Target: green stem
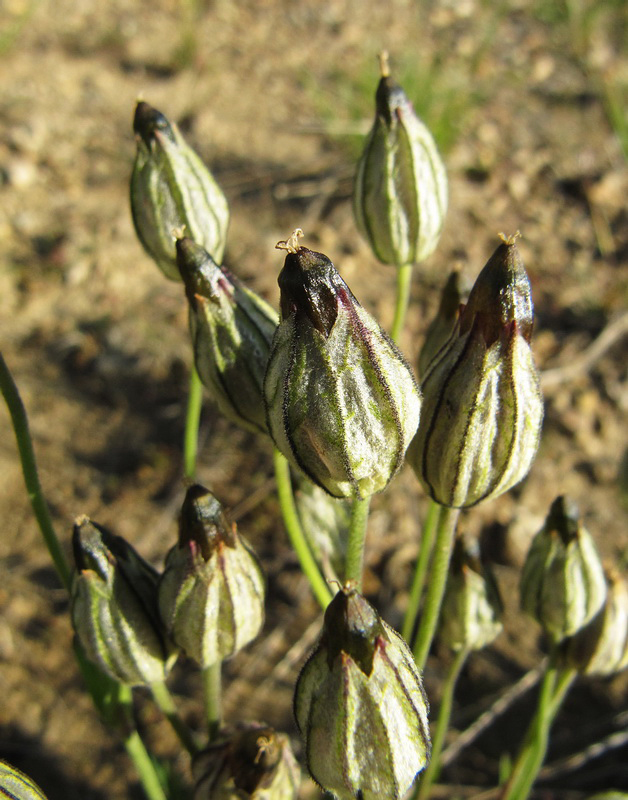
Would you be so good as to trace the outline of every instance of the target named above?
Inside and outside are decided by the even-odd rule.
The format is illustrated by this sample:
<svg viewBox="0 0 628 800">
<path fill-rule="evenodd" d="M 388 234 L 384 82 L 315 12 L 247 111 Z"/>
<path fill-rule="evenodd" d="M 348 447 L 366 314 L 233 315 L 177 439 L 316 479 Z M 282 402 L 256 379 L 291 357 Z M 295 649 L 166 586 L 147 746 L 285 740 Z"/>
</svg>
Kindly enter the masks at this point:
<svg viewBox="0 0 628 800">
<path fill-rule="evenodd" d="M 468 649 L 461 649 L 455 656 L 451 665 L 443 686 L 438 718 L 432 742 L 432 751 L 430 761 L 420 780 L 418 792 L 415 800 L 427 800 L 433 781 L 437 778 L 440 767 L 440 758 L 451 715 L 455 685 L 468 654 Z"/>
<path fill-rule="evenodd" d="M 130 730 L 124 737 L 124 745 L 127 752 L 134 764 L 146 796 L 150 800 L 168 800 L 156 770 L 155 765 L 133 723 L 132 702 L 132 689 L 121 685 L 118 696 L 120 706 Z"/>
<path fill-rule="evenodd" d="M 428 567 L 433 548 L 437 520 L 439 515 L 440 506 L 431 499 L 423 526 L 419 555 L 417 561 L 408 603 L 402 627 L 402 636 L 409 644 L 413 633 L 419 609 Z"/>
<path fill-rule="evenodd" d="M 198 444 L 198 432 L 199 428 L 202 404 L 202 395 L 203 387 L 198 373 L 195 366 L 192 364 L 190 375 L 189 389 L 184 438 L 184 471 L 187 478 L 194 479 L 196 472 L 196 464 Z"/>
<path fill-rule="evenodd" d="M 202 670 L 203 684 L 203 693 L 206 718 L 208 726 L 208 737 L 210 742 L 217 738 L 221 725 L 222 714 L 221 713 L 221 677 L 222 663 L 219 661 L 214 664 Z"/>
<path fill-rule="evenodd" d="M 550 727 L 567 692 L 576 676 L 576 671 L 572 669 L 558 670 L 555 664 L 556 660 L 555 654 L 552 654 L 542 682 L 536 711 L 528 729 L 525 739 L 510 776 L 501 796 L 505 800 L 526 800 L 543 763 L 548 747 Z"/>
<path fill-rule="evenodd" d="M 397 266 L 397 291 L 395 312 L 390 334 L 393 341 L 397 343 L 403 327 L 410 297 L 410 291 L 413 267 L 412 263 L 408 264 Z"/>
<path fill-rule="evenodd" d="M 414 649 L 414 657 L 419 670 L 423 670 L 436 629 L 442 600 L 445 589 L 454 536 L 459 510 L 442 506 L 440 510 L 430 574 L 430 579 L 424 605 L 423 614 L 419 628 Z"/>
<path fill-rule="evenodd" d="M 193 735 L 187 726 L 183 722 L 178 714 L 174 701 L 165 683 L 159 682 L 151 684 L 151 691 L 156 704 L 168 720 L 179 739 L 187 751 L 193 756 L 198 752 L 198 747 Z"/>
<path fill-rule="evenodd" d="M 293 495 L 289 465 L 287 461 L 279 451 L 274 449 L 274 464 L 278 495 L 283 518 L 289 538 L 299 560 L 301 568 L 309 582 L 316 597 L 321 606 L 324 610 L 331 600 L 332 595 L 327 584 L 322 575 L 306 541 L 299 519 Z"/>
<path fill-rule="evenodd" d="M 370 502 L 370 497 L 363 499 L 355 499 L 352 506 L 348 539 L 345 572 L 345 581 L 355 582 L 357 590 L 361 591 L 362 584 L 365 542 Z"/>
<path fill-rule="evenodd" d="M 40 485 L 37 467 L 25 409 L 10 371 L 0 352 L 0 387 L 10 414 L 19 452 L 26 489 L 33 511 L 57 572 L 66 590 L 70 591 L 71 579 L 70 569 L 52 524 L 51 516 Z"/>
</svg>

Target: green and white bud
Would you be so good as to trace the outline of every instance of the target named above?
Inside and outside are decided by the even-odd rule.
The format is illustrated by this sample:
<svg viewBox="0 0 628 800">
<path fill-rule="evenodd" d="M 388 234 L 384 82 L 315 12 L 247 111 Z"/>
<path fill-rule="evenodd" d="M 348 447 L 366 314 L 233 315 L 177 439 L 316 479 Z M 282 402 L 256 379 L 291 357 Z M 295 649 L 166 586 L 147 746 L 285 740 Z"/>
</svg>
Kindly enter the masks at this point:
<svg viewBox="0 0 628 800">
<path fill-rule="evenodd" d="M 438 358 L 442 349 L 449 341 L 459 315 L 463 298 L 461 287 L 462 280 L 459 270 L 454 270 L 450 274 L 442 291 L 439 307 L 437 314 L 427 329 L 425 339 L 419 355 L 418 366 L 419 377 L 423 377 L 427 373 L 429 366 L 434 359 Z"/>
<path fill-rule="evenodd" d="M 320 642 L 301 671 L 296 687 L 294 708 L 298 726 L 304 738 L 307 766 L 314 780 L 325 790 L 341 800 L 397 800 L 405 795 L 419 772 L 425 768 L 430 755 L 427 699 L 412 654 L 404 640 L 380 618 L 376 611 L 352 585 L 347 585 L 339 591 L 326 610 Z"/>
<path fill-rule="evenodd" d="M 273 728 L 257 723 L 244 723 L 236 728 L 223 730 L 220 737 L 194 758 L 192 770 L 195 783 L 194 800 L 296 800 L 301 779 L 300 769 L 295 759 L 287 735 L 276 732 Z"/>
<path fill-rule="evenodd" d="M 238 535 L 235 525 L 228 522 L 220 504 L 208 490 L 197 484 L 188 488 L 181 512 L 178 543 L 169 551 L 159 586 L 159 608 L 164 625 L 176 644 L 204 669 L 233 655 L 257 636 L 264 622 L 265 582 L 259 562 L 245 541 Z"/>
<path fill-rule="evenodd" d="M 186 234 L 204 246 L 217 262 L 221 262 L 225 245 L 229 216 L 227 200 L 210 172 L 197 154 L 185 141 L 175 124 L 170 122 L 161 112 L 144 102 L 137 102 L 133 125 L 136 136 L 137 152 L 130 183 L 130 196 L 132 216 L 137 235 L 144 248 L 166 276 L 173 280 L 181 279 L 177 267 L 173 231 L 185 228 Z"/>
<path fill-rule="evenodd" d="M 76 570 L 73 576 L 71 595 L 71 614 L 74 630 L 87 658 L 114 679 L 126 685 L 146 685 L 164 680 L 177 657 L 159 620 L 157 601 L 158 574 L 123 538 L 113 535 L 84 516 L 77 520 L 74 528 L 73 545 Z"/>
<path fill-rule="evenodd" d="M 487 564 L 482 564 L 477 543 L 471 544 L 460 535 L 455 542 L 444 596 L 440 612 L 439 637 L 448 646 L 455 651 L 466 650 L 479 650 L 491 643 L 499 634 L 503 627 L 501 621 L 502 605 L 497 584 Z"/>
<path fill-rule="evenodd" d="M 533 322 L 533 311 L 530 284 L 513 238 L 503 241 L 480 273 L 448 341 L 431 361 L 422 382 L 424 401 L 419 429 L 408 451 L 408 459 L 421 483 L 436 502 L 448 507 L 467 507 L 502 494 L 525 477 L 537 452 L 543 416 L 543 404 L 537 371 L 530 346 Z"/>
<path fill-rule="evenodd" d="M 196 367 L 201 380 L 216 402 L 221 412 L 232 421 L 249 430 L 266 432 L 266 418 L 262 390 L 272 339 L 278 323 L 277 313 L 263 299 L 247 288 L 224 267 L 219 267 L 205 249 L 187 237 L 176 240 L 177 264 L 184 282 L 189 306 L 189 323 Z"/>
<path fill-rule="evenodd" d="M 4 761 L 0 761 L 0 800 L 47 800 L 46 796 L 32 779 L 22 772 Z"/>
<path fill-rule="evenodd" d="M 576 509 L 561 496 L 554 501 L 544 525 L 533 539 L 524 564 L 520 582 L 521 608 L 535 618 L 550 638 L 557 643 L 575 634 L 590 622 L 603 606 L 608 592 L 603 568 L 592 538 L 581 522 Z"/>
<path fill-rule="evenodd" d="M 303 476 L 298 482 L 295 499 L 301 527 L 313 554 L 327 581 L 335 580 L 344 575 L 351 513 L 351 501 L 345 498 L 335 498 Z"/>
<path fill-rule="evenodd" d="M 264 393 L 269 431 L 277 447 L 290 462 L 333 496 L 363 498 L 383 490 L 403 463 L 405 452 L 418 424 L 420 411 L 420 393 L 411 369 L 397 347 L 370 314 L 363 309 L 327 256 L 297 245 L 298 230 L 287 242 L 280 242 L 278 246 L 288 251 L 278 282 L 281 290 L 281 321 L 273 339 L 270 358 L 264 382 Z"/>
<path fill-rule="evenodd" d="M 389 74 L 386 56 L 382 60 L 382 76 L 376 92 L 376 116 L 358 165 L 353 198 L 354 213 L 357 225 L 380 261 L 398 266 L 421 262 L 435 250 L 441 233 L 447 208 L 447 184 L 446 171 L 430 131 L 418 117 L 402 88 L 393 81 Z"/>
</svg>

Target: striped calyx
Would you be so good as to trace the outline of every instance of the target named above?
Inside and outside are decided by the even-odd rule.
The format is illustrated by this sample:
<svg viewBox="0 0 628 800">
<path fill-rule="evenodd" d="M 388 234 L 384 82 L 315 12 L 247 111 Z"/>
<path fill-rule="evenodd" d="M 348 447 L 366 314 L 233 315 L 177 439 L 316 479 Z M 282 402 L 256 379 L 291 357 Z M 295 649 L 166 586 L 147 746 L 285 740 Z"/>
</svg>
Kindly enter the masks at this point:
<svg viewBox="0 0 628 800">
<path fill-rule="evenodd" d="M 524 564 L 520 582 L 521 608 L 535 618 L 553 641 L 559 642 L 575 634 L 591 621 L 603 606 L 607 593 L 607 587 L 603 568 L 592 537 L 581 522 L 576 509 L 562 495 L 553 502 L 543 527 L 533 539 Z"/>
<path fill-rule="evenodd" d="M 196 484 L 188 488 L 181 512 L 178 543 L 169 551 L 159 586 L 159 609 L 164 625 L 175 643 L 204 669 L 236 653 L 258 635 L 264 620 L 265 581 L 258 560 L 244 540 L 238 535 L 235 525 L 229 523 L 218 501 L 208 490 Z"/>
<path fill-rule="evenodd" d="M 408 458 L 419 479 L 434 500 L 448 507 L 467 507 L 501 494 L 523 479 L 529 470 L 538 447 L 543 416 L 543 404 L 537 371 L 530 346 L 533 321 L 533 310 L 530 285 L 513 237 L 500 244 L 478 277 L 449 338 L 427 366 L 422 383 L 424 399 L 420 425 L 408 452 Z"/>
<path fill-rule="evenodd" d="M 307 766 L 313 778 L 322 788 L 341 800 L 356 798 L 367 800 L 397 799 L 403 797 L 420 771 L 426 767 L 430 753 L 427 699 L 412 654 L 404 640 L 380 618 L 376 611 L 352 585 L 345 585 L 337 594 L 326 610 L 320 642 L 301 671 L 296 687 L 294 708 L 297 724 L 304 738 Z"/>
<path fill-rule="evenodd" d="M 195 757 L 192 764 L 192 770 L 195 783 L 194 800 L 284 800 L 296 800 L 301 778 L 300 770 L 292 751 L 288 737 L 269 726 L 254 722 L 248 722 L 221 731 L 219 738 L 211 742 L 208 747 Z"/>
<path fill-rule="evenodd" d="M 0 761 L 0 800 L 48 800 L 44 794 L 34 781 L 21 771 L 4 761 Z"/>
<path fill-rule="evenodd" d="M 447 181 L 445 169 L 431 133 L 415 113 L 403 89 L 393 81 L 388 73 L 387 64 L 382 64 L 382 75 L 376 94 L 376 116 L 358 165 L 354 188 L 353 205 L 356 224 L 381 262 L 398 265 L 421 262 L 432 253 L 439 240 L 447 208 Z"/>
<path fill-rule="evenodd" d="M 136 136 L 137 152 L 131 178 L 130 195 L 132 216 L 137 235 L 144 248 L 167 277 L 173 280 L 181 280 L 176 262 L 174 230 L 185 229 L 187 235 L 204 246 L 217 262 L 221 262 L 225 245 L 229 214 L 226 198 L 210 172 L 197 154 L 186 142 L 175 124 L 170 122 L 161 112 L 144 102 L 139 102 L 136 108 L 133 126 Z"/>
<path fill-rule="evenodd" d="M 383 490 L 402 464 L 406 449 L 418 425 L 420 410 L 420 393 L 409 366 L 394 343 L 358 302 L 331 262 L 325 255 L 300 247 L 292 240 L 279 281 L 281 292 L 281 321 L 274 337 L 264 385 L 268 427 L 277 447 L 290 462 L 333 496 L 362 498 Z"/>
<path fill-rule="evenodd" d="M 266 420 L 262 388 L 272 340 L 277 324 L 277 314 L 264 300 L 245 286 L 224 267 L 219 267 L 203 247 L 187 237 L 176 241 L 177 264 L 184 283 L 189 305 L 189 323 L 196 368 L 202 381 L 225 416 L 248 430 L 266 432 Z"/>
<path fill-rule="evenodd" d="M 439 637 L 445 644 L 455 651 L 481 649 L 492 642 L 499 634 L 503 627 L 501 622 L 502 606 L 497 585 L 488 565 L 481 562 L 478 544 L 458 535 L 455 542 L 444 596 L 440 614 Z"/>
<path fill-rule="evenodd" d="M 73 547 L 76 569 L 73 578 L 71 594 L 71 616 L 74 629 L 87 658 L 116 680 L 127 685 L 146 685 L 164 680 L 176 657 L 159 619 L 157 597 L 158 573 L 122 538 L 112 534 L 83 516 L 74 524 Z"/>
</svg>

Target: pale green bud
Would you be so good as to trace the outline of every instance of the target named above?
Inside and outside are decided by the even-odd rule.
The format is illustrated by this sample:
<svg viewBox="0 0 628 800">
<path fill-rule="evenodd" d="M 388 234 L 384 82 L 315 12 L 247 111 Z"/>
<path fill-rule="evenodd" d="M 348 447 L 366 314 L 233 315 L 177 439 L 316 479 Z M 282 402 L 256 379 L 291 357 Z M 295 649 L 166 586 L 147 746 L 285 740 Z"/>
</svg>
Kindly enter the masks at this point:
<svg viewBox="0 0 628 800">
<path fill-rule="evenodd" d="M 417 117 L 403 89 L 392 80 L 388 73 L 387 63 L 383 61 L 381 78 L 376 94 L 376 118 L 365 144 L 356 175 L 353 200 L 356 223 L 378 258 L 385 263 L 401 265 L 421 262 L 432 253 L 439 240 L 447 208 L 447 182 L 445 169 L 432 136 L 425 124 Z"/>
<path fill-rule="evenodd" d="M 304 739 L 307 764 L 313 778 L 322 788 L 341 800 L 396 800 L 403 797 L 427 762 L 430 754 L 427 699 L 412 654 L 404 640 L 381 619 L 373 607 L 351 586 L 347 585 L 339 591 L 326 610 L 320 642 L 301 671 L 295 690 L 295 717 Z"/>
<path fill-rule="evenodd" d="M 593 539 L 580 520 L 577 511 L 566 502 L 564 497 L 558 497 L 552 505 L 544 526 L 533 539 L 522 572 L 520 586 L 522 609 L 535 618 L 553 641 L 559 642 L 580 630 L 598 613 L 605 601 L 607 589 L 604 573 Z"/>
<path fill-rule="evenodd" d="M 281 290 L 281 321 L 274 337 L 264 385 L 268 427 L 276 446 L 290 462 L 333 496 L 362 498 L 383 490 L 402 464 L 406 449 L 417 427 L 420 413 L 420 392 L 408 364 L 396 346 L 370 314 L 363 309 L 326 255 L 296 245 L 296 235 L 279 245 L 288 251 L 278 282 Z"/>
<path fill-rule="evenodd" d="M 236 653 L 258 635 L 264 620 L 265 583 L 259 562 L 243 539 L 238 535 L 235 525 L 229 523 L 218 501 L 208 490 L 198 485 L 193 485 L 188 490 L 182 507 L 178 542 L 167 555 L 164 572 L 159 585 L 159 608 L 163 622 L 175 643 L 204 669 Z"/>
<path fill-rule="evenodd" d="M 477 543 L 470 544 L 460 535 L 455 542 L 445 593 L 441 607 L 439 627 L 439 636 L 442 641 L 455 651 L 464 650 L 479 650 L 492 642 L 499 634 L 503 627 L 501 622 L 502 606 L 497 585 L 488 565 L 481 563 Z"/>
<path fill-rule="evenodd" d="M 332 497 L 325 491 L 307 478 L 303 477 L 299 480 L 295 498 L 297 509 L 303 532 L 315 558 L 327 580 L 337 580 L 339 576 L 344 575 L 352 504 L 349 499 Z"/>
<path fill-rule="evenodd" d="M 22 772 L 4 761 L 0 761 L 0 800 L 48 800 L 44 794 L 34 781 Z"/>
<path fill-rule="evenodd" d="M 434 500 L 444 506 L 467 507 L 505 492 L 525 477 L 537 452 L 543 415 L 543 404 L 537 371 L 530 346 L 533 321 L 533 312 L 530 285 L 513 238 L 503 241 L 480 273 L 448 341 L 430 363 L 422 382 L 424 400 L 420 426 L 408 452 L 408 459 L 419 479 Z"/>
<path fill-rule="evenodd" d="M 448 342 L 460 313 L 463 294 L 461 287 L 462 279 L 458 270 L 451 272 L 442 291 L 438 312 L 427 329 L 425 339 L 419 355 L 418 366 L 419 375 L 421 379 L 427 373 L 429 366 L 434 359 L 439 357 L 441 350 Z"/>
<path fill-rule="evenodd" d="M 225 245 L 229 216 L 227 200 L 212 175 L 196 153 L 186 142 L 174 123 L 170 123 L 162 113 L 144 102 L 138 102 L 133 125 L 136 136 L 137 153 L 131 178 L 130 193 L 132 217 L 138 237 L 144 248 L 167 277 L 173 280 L 181 279 L 176 264 L 174 231 L 184 228 L 187 235 L 204 246 L 217 262 L 221 262 Z"/>
<path fill-rule="evenodd" d="M 244 723 L 234 729 L 222 730 L 220 737 L 194 758 L 192 769 L 195 785 L 194 800 L 296 800 L 301 778 L 300 769 L 295 759 L 287 735 L 276 732 L 273 728 L 257 723 Z"/>
<path fill-rule="evenodd" d="M 160 622 L 157 606 L 157 592 L 158 574 L 125 540 L 110 533 L 86 517 L 78 518 L 74 528 L 73 545 L 76 569 L 73 577 L 71 595 L 71 616 L 74 629 L 87 658 L 116 680 L 127 685 L 145 685 L 164 680 L 176 657 Z"/>
<path fill-rule="evenodd" d="M 176 241 L 177 263 L 184 282 L 190 310 L 189 321 L 196 368 L 202 381 L 225 416 L 248 430 L 267 432 L 262 388 L 273 336 L 277 326 L 277 314 L 264 300 L 247 288 L 224 267 L 219 267 L 205 249 L 188 238 L 181 238 Z"/>
<path fill-rule="evenodd" d="M 589 624 L 582 628 L 571 638 L 565 641 L 567 660 L 584 675 L 610 676 L 628 667 L 628 585 L 624 577 L 612 567 L 606 570 L 608 589 L 606 599 L 602 608 Z"/>
</svg>

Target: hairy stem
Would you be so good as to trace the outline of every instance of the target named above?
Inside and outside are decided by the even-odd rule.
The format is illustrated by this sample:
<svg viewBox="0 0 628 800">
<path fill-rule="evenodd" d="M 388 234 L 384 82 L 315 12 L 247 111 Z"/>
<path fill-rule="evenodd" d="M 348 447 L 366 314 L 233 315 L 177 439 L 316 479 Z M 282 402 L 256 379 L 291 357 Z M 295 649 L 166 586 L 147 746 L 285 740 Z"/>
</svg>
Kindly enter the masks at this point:
<svg viewBox="0 0 628 800">
<path fill-rule="evenodd" d="M 363 499 L 357 499 L 353 501 L 348 539 L 347 554 L 345 573 L 345 581 L 354 581 L 357 588 L 361 592 L 363 572 L 365 542 L 370 502 L 370 497 Z"/>
<path fill-rule="evenodd" d="M 202 397 L 203 387 L 195 365 L 191 366 L 184 438 L 184 472 L 186 478 L 194 479 L 196 472 L 196 466 L 198 443 L 198 434 L 202 405 Z"/>
<path fill-rule="evenodd" d="M 431 499 L 423 526 L 419 555 L 417 560 L 407 607 L 402 628 L 402 636 L 409 644 L 413 633 L 420 606 L 426 576 L 433 548 L 436 525 L 441 507 Z"/>
<path fill-rule="evenodd" d="M 393 321 L 390 335 L 394 342 L 398 342 L 404 323 L 409 303 L 413 264 L 398 265 L 397 269 L 397 286 L 396 303 Z"/>
<path fill-rule="evenodd" d="M 154 699 L 157 705 L 168 720 L 185 749 L 193 756 L 198 752 L 198 747 L 193 735 L 189 728 L 183 722 L 178 713 L 173 699 L 165 683 L 159 682 L 150 685 L 151 691 Z"/>
</svg>

